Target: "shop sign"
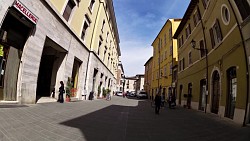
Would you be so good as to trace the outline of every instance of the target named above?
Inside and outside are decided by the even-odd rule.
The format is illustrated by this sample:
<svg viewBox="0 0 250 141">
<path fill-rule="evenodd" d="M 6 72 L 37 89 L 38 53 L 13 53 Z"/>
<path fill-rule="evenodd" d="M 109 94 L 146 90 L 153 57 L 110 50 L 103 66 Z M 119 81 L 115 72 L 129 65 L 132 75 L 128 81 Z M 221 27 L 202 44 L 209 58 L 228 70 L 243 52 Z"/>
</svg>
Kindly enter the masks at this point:
<svg viewBox="0 0 250 141">
<path fill-rule="evenodd" d="M 18 0 L 17 0 L 13 3 L 13 7 L 14 7 L 26 17 L 32 22 L 35 24 L 37 24 L 39 18 L 35 15 L 24 5 Z"/>
</svg>

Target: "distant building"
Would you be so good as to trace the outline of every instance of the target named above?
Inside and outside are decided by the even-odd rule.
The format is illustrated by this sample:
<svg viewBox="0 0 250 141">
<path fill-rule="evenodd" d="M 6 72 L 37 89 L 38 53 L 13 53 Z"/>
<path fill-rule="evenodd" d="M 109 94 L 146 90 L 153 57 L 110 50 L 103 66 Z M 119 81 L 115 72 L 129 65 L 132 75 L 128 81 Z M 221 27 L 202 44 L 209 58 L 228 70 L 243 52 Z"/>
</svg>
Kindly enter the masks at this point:
<svg viewBox="0 0 250 141">
<path fill-rule="evenodd" d="M 149 98 L 153 97 L 153 93 L 151 93 L 152 77 L 152 73 L 153 61 L 153 57 L 150 57 L 146 63 L 144 64 L 145 68 L 144 81 L 144 89 L 147 93 L 149 97 Z"/>
</svg>

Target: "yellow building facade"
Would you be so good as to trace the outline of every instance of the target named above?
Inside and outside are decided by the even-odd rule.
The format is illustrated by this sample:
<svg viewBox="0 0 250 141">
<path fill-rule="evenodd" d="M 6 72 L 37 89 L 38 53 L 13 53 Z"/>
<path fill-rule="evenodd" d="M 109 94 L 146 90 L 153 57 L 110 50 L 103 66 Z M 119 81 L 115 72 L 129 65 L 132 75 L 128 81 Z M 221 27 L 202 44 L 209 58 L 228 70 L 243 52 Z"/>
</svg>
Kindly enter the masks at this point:
<svg viewBox="0 0 250 141">
<path fill-rule="evenodd" d="M 160 92 L 162 96 L 166 100 L 169 94 L 172 93 L 172 87 L 173 89 L 172 80 L 172 71 L 173 63 L 178 60 L 177 53 L 177 42 L 176 40 L 172 38 L 181 20 L 179 19 L 168 19 L 155 39 L 152 44 L 153 48 L 153 56 L 152 63 L 153 61 L 152 73 L 152 77 L 151 82 L 152 80 L 150 91 L 151 94 L 148 94 L 154 97 L 158 92 Z"/>
<path fill-rule="evenodd" d="M 152 97 L 153 97 L 151 93 L 152 77 L 152 73 L 153 61 L 153 57 L 150 57 L 146 63 L 144 64 L 145 68 L 144 79 L 144 89 L 150 99 L 152 99 Z"/>
<path fill-rule="evenodd" d="M 203 111 L 216 114 L 221 117 L 225 117 L 231 119 L 235 122 L 244 124 L 246 120 L 248 88 L 248 69 L 247 71 L 248 64 L 244 45 L 242 41 L 241 31 L 238 24 L 232 8 L 229 1 L 225 0 L 218 1 L 208 0 L 191 0 L 187 10 L 184 15 L 183 19 L 174 36 L 175 39 L 178 39 L 178 58 L 179 56 L 178 73 L 177 99 L 182 106 Z"/>
</svg>

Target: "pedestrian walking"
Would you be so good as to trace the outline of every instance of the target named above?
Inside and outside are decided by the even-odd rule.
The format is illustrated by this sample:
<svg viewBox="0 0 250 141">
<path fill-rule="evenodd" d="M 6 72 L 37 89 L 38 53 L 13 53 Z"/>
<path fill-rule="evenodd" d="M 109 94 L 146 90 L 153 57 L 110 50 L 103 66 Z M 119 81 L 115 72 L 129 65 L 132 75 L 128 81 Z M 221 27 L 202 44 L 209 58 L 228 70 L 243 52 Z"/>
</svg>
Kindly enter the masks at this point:
<svg viewBox="0 0 250 141">
<path fill-rule="evenodd" d="M 161 104 L 161 97 L 158 93 L 155 97 L 155 114 L 159 114 L 159 112 Z"/>
<path fill-rule="evenodd" d="M 173 98 L 172 100 L 172 94 L 170 92 L 168 99 L 169 108 L 171 109 L 172 108 L 172 104 L 173 100 L 172 102 Z"/>
<path fill-rule="evenodd" d="M 58 102 L 63 103 L 64 102 L 63 95 L 65 92 L 64 85 L 63 81 L 60 81 L 61 86 L 59 87 L 59 91 Z"/>
</svg>

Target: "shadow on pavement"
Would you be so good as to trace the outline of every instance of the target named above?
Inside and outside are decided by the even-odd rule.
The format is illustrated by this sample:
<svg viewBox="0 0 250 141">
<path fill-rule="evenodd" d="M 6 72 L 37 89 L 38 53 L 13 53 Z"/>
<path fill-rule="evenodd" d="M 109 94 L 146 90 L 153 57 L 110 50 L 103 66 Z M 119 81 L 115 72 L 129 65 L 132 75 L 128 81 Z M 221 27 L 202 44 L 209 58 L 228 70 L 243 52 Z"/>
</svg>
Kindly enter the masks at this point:
<svg viewBox="0 0 250 141">
<path fill-rule="evenodd" d="M 128 106 L 112 105 L 102 109 L 86 115 L 67 121 L 60 123 L 63 125 L 80 129 L 82 133 L 87 141 L 176 141 L 183 140 L 187 141 L 200 140 L 204 141 L 213 140 L 229 140 L 242 141 L 250 139 L 249 129 L 250 128 L 246 129 L 228 124 L 216 118 L 206 115 L 203 113 L 192 110 L 185 109 L 181 108 L 171 109 L 166 108 L 161 110 L 159 115 L 154 115 L 154 108 L 152 108 L 149 101 L 143 101 L 139 101 L 138 106 Z"/>
</svg>

